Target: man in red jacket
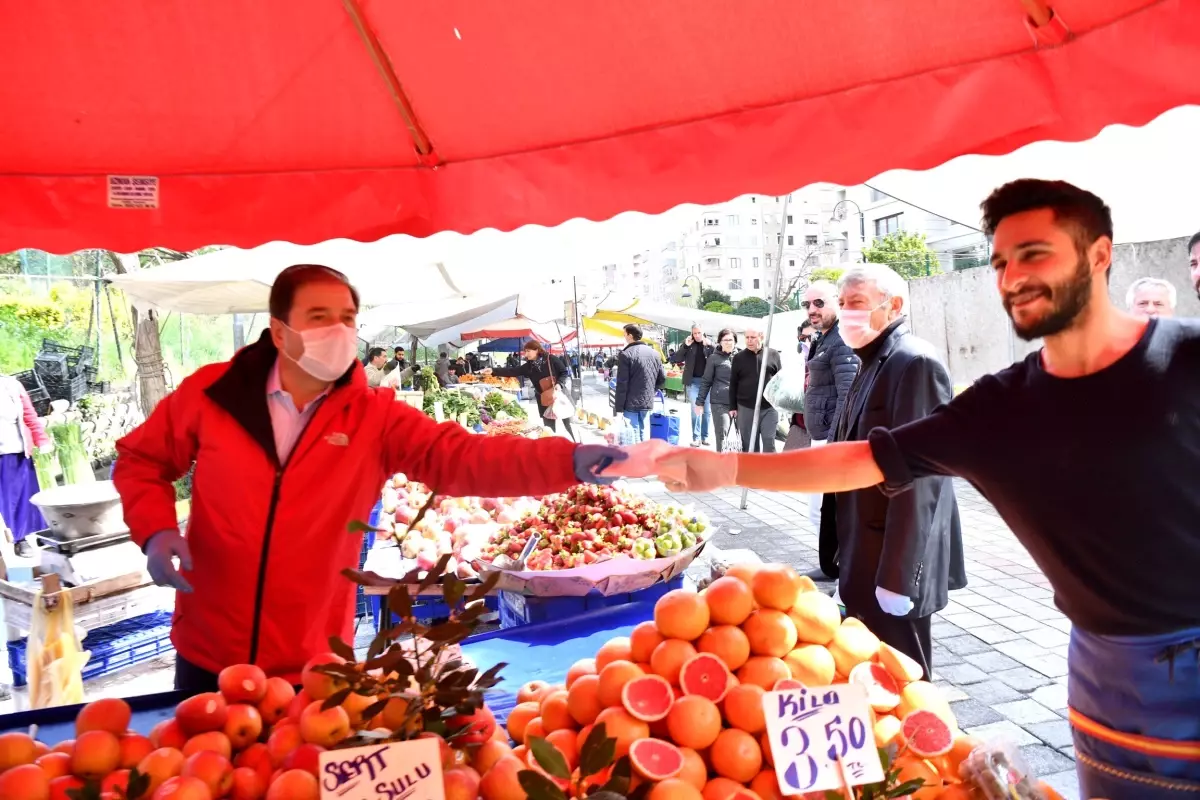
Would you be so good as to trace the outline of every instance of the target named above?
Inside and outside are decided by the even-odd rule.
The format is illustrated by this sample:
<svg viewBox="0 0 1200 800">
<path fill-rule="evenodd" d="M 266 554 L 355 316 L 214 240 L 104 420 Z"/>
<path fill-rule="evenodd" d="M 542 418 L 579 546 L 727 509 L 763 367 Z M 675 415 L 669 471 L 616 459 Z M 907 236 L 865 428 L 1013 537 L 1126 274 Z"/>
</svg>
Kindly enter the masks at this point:
<svg viewBox="0 0 1200 800">
<path fill-rule="evenodd" d="M 362 535 L 347 533 L 348 522 L 366 517 L 387 478 L 400 471 L 445 495 L 517 496 L 558 492 L 580 481 L 600 482 L 597 472 L 626 456 L 618 449 L 552 439 L 474 436 L 455 423 L 438 424 L 405 403 L 396 402 L 392 390 L 370 389 L 356 357 L 358 294 L 341 273 L 323 266 L 299 265 L 283 270 L 270 290 L 270 330 L 227 362 L 202 367 L 162 401 L 147 421 L 120 441 L 114 477 L 133 538 L 147 554 L 148 570 L 157 583 L 178 588 L 172 639 L 177 651 L 176 688 L 196 692 L 216 689 L 216 673 L 226 666 L 246 661 L 295 682 L 306 659 L 327 649 L 330 634 L 352 639 L 355 587 L 339 571 L 358 565 Z M 178 530 L 172 483 L 193 466 L 193 502 L 186 538 Z"/>
</svg>

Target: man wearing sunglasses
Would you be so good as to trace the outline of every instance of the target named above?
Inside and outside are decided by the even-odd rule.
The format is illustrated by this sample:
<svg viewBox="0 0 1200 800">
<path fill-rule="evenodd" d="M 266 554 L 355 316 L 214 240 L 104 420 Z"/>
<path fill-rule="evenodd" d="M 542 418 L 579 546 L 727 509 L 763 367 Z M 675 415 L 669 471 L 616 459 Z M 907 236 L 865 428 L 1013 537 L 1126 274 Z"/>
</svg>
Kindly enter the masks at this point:
<svg viewBox="0 0 1200 800">
<path fill-rule="evenodd" d="M 812 439 L 811 446 L 818 447 L 826 445 L 842 414 L 850 388 L 859 371 L 860 359 L 842 339 L 839 327 L 838 289 L 833 283 L 817 280 L 808 289 L 801 305 L 820 337 L 810 347 L 806 364 L 807 378 L 804 418 L 805 427 Z M 837 528 L 830 519 L 822 526 L 823 494 L 809 495 L 809 520 L 819 532 L 819 569 L 809 575 L 815 580 L 837 579 Z"/>
</svg>

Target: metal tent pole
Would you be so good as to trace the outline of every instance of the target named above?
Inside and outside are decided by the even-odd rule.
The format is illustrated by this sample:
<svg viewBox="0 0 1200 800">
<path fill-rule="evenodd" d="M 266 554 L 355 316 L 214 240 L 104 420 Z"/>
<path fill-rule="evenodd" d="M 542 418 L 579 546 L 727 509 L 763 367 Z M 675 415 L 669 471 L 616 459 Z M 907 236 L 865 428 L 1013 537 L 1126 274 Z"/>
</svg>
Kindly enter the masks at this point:
<svg viewBox="0 0 1200 800">
<path fill-rule="evenodd" d="M 750 452 L 753 452 L 759 434 L 760 412 L 765 384 L 769 352 L 769 345 L 775 311 L 778 301 L 779 286 L 782 281 L 782 259 L 787 221 L 787 212 L 790 199 L 790 193 L 784 199 L 781 217 L 781 228 L 779 236 L 774 277 L 771 288 L 771 297 L 762 346 L 762 357 L 759 374 L 750 439 Z M 748 504 L 748 488 L 743 488 L 741 497 L 740 508 L 745 511 Z M 772 430 L 771 435 L 776 435 Z"/>
</svg>

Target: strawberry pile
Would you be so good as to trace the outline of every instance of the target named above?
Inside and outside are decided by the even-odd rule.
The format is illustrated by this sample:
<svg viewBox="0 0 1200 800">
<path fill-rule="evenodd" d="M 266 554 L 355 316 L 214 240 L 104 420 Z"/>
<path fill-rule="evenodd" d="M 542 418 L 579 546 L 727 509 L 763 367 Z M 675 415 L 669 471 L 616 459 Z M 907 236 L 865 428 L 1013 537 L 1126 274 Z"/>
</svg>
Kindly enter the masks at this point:
<svg viewBox="0 0 1200 800">
<path fill-rule="evenodd" d="M 494 533 L 481 555 L 482 560 L 491 562 L 501 557 L 516 560 L 533 538 L 538 540 L 524 568 L 537 571 L 575 568 L 615 557 L 626 557 L 645 560 L 673 556 L 696 543 L 708 526 L 703 518 L 675 505 L 660 507 L 648 500 L 609 486 L 579 485 L 561 494 L 546 496 L 537 512 Z"/>
</svg>

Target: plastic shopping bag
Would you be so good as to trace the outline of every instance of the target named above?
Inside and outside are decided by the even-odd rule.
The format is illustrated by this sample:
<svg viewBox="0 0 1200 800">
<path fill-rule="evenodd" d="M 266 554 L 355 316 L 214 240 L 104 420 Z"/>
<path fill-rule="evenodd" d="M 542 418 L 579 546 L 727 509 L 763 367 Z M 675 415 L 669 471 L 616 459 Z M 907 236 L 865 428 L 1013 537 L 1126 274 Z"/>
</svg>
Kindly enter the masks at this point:
<svg viewBox="0 0 1200 800">
<path fill-rule="evenodd" d="M 730 428 L 726 433 L 723 442 L 721 452 L 727 454 L 737 454 L 742 452 L 742 448 L 741 435 L 736 425 L 736 421 L 732 421 Z"/>
<path fill-rule="evenodd" d="M 575 415 L 575 408 L 573 404 L 560 387 L 556 386 L 554 390 L 554 398 L 552 404 L 543 415 L 545 419 L 551 420 L 564 419 L 569 419 Z"/>
<path fill-rule="evenodd" d="M 84 698 L 82 671 L 90 656 L 90 652 L 82 649 L 78 632 L 75 627 L 72 602 L 69 590 L 57 593 L 58 603 L 51 609 L 45 609 L 43 594 L 40 590 L 34 598 L 30 632 L 27 644 L 27 675 L 31 708 L 43 708 L 82 703 Z"/>
<path fill-rule="evenodd" d="M 764 391 L 764 398 L 775 408 L 792 413 L 802 413 L 804 409 L 804 392 L 805 374 L 803 368 L 787 368 L 777 373 L 768 383 Z"/>
</svg>

